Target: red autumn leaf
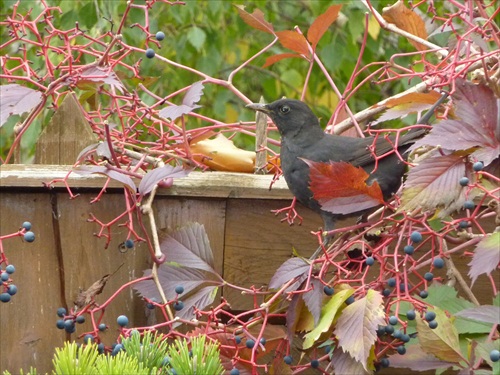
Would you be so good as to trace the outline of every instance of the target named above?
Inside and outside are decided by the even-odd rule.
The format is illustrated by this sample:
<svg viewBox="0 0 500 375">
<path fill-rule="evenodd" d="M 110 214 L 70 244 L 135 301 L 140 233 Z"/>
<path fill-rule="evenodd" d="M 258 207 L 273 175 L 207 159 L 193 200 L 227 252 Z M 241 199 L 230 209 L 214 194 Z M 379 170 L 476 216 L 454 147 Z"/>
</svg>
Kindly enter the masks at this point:
<svg viewBox="0 0 500 375">
<path fill-rule="evenodd" d="M 264 14 L 261 10 L 257 9 L 251 14 L 244 10 L 245 6 L 241 5 L 235 5 L 237 8 L 239 14 L 245 23 L 254 28 L 267 33 L 274 34 L 273 25 L 264 19 Z"/>
<path fill-rule="evenodd" d="M 400 0 L 393 5 L 383 9 L 383 18 L 388 22 L 394 24 L 399 28 L 422 39 L 427 40 L 427 33 L 425 27 L 425 23 L 421 17 L 414 11 L 406 7 L 406 5 Z M 420 51 L 428 49 L 425 45 L 409 39 L 409 41 L 416 49 Z"/>
<path fill-rule="evenodd" d="M 345 162 L 332 162 L 328 163 L 318 162 L 302 159 L 310 166 L 310 188 L 313 193 L 314 198 L 319 201 L 323 210 L 337 214 L 348 214 L 377 206 L 384 203 L 382 192 L 378 183 L 375 181 L 369 186 L 365 182 L 370 175 L 360 167 L 357 168 L 350 164 Z"/>
<path fill-rule="evenodd" d="M 284 30 L 286 31 L 281 31 L 276 33 L 280 42 L 284 47 L 294 51 L 300 54 L 309 55 L 309 45 L 305 37 L 297 32 L 288 30 Z"/>
<path fill-rule="evenodd" d="M 279 54 L 271 56 L 267 58 L 265 64 L 261 67 L 265 68 L 281 60 L 286 58 L 301 57 L 300 55 L 292 53 L 282 53 L 284 54 Z"/>
<path fill-rule="evenodd" d="M 318 43 L 321 38 L 328 29 L 331 24 L 336 20 L 341 9 L 342 5 L 332 5 L 322 14 L 316 18 L 310 27 L 308 31 L 307 37 L 309 41 L 312 45 L 314 50 Z"/>
</svg>

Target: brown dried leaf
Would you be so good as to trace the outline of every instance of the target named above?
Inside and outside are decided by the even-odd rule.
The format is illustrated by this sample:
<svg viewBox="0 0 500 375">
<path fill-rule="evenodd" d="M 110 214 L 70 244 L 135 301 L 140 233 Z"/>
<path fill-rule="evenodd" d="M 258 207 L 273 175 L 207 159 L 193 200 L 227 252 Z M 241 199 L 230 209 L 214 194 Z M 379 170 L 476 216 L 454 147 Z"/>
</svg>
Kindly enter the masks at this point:
<svg viewBox="0 0 500 375">
<path fill-rule="evenodd" d="M 427 33 L 425 27 L 425 23 L 419 15 L 405 6 L 401 0 L 398 0 L 395 4 L 389 7 L 385 7 L 383 10 L 383 18 L 388 22 L 394 24 L 401 29 L 425 40 L 427 39 Z M 410 39 L 408 40 L 416 49 L 420 51 L 428 49 L 427 47 Z"/>
<path fill-rule="evenodd" d="M 273 25 L 264 19 L 264 14 L 261 10 L 257 9 L 251 14 L 245 11 L 245 6 L 241 5 L 235 5 L 241 18 L 242 18 L 245 23 L 254 28 L 267 33 L 274 34 Z"/>
<path fill-rule="evenodd" d="M 280 42 L 284 47 L 294 51 L 301 54 L 308 56 L 309 54 L 309 45 L 305 37 L 301 34 L 295 31 L 286 30 L 282 31 L 276 33 Z"/>
<path fill-rule="evenodd" d="M 288 58 L 301 57 L 300 55 L 292 53 L 282 53 L 284 54 L 279 54 L 271 56 L 267 58 L 265 64 L 261 67 L 265 68 L 283 59 Z"/>
</svg>

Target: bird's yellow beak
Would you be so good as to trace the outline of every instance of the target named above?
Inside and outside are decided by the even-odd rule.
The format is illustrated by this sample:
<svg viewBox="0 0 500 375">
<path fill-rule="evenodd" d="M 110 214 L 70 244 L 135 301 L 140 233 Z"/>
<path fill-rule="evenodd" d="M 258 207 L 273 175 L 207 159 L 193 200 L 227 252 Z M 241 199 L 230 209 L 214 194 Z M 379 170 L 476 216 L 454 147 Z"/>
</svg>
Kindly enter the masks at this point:
<svg viewBox="0 0 500 375">
<path fill-rule="evenodd" d="M 262 112 L 269 115 L 270 111 L 265 104 L 257 103 L 252 103 L 245 106 L 248 108 L 253 109 L 253 110 Z"/>
</svg>

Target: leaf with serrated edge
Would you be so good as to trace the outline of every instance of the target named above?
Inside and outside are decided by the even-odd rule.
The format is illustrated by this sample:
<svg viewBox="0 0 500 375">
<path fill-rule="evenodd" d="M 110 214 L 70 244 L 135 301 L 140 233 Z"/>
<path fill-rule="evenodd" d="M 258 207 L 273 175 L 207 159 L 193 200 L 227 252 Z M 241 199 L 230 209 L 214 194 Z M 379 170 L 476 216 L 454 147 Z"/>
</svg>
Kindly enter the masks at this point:
<svg viewBox="0 0 500 375">
<path fill-rule="evenodd" d="M 346 352 L 339 348 L 336 348 L 333 352 L 331 361 L 335 374 L 363 375 L 371 374 L 374 372 L 366 370 L 363 366 L 363 364 L 353 358 Z"/>
<path fill-rule="evenodd" d="M 321 308 L 324 294 L 323 291 L 323 285 L 320 280 L 316 279 L 312 279 L 311 282 L 312 289 L 301 295 L 308 309 L 314 317 L 314 324 L 317 325 L 321 314 Z"/>
<path fill-rule="evenodd" d="M 491 305 L 483 305 L 472 308 L 466 309 L 455 313 L 455 317 L 456 316 L 488 323 L 500 325 L 500 307 Z"/>
<path fill-rule="evenodd" d="M 286 261 L 280 266 L 271 279 L 269 286 L 270 289 L 277 289 L 287 282 L 300 275 L 308 271 L 311 265 L 301 258 L 295 257 L 297 258 L 291 258 Z"/>
<path fill-rule="evenodd" d="M 421 208 L 425 210 L 432 210 L 440 208 L 439 217 L 445 216 L 454 211 L 461 208 L 465 199 L 465 190 L 458 183 L 459 179 L 465 175 L 465 165 L 463 162 L 463 156 L 452 154 L 450 155 L 440 155 L 431 157 L 424 160 L 418 165 L 410 169 L 407 180 L 405 181 L 401 200 L 402 204 L 401 209 L 410 211 L 416 208 Z"/>
<path fill-rule="evenodd" d="M 114 170 L 109 169 L 104 166 L 80 166 L 73 169 L 73 173 L 74 172 L 81 175 L 87 175 L 96 173 L 99 174 L 103 174 L 110 178 L 111 178 L 125 185 L 125 187 L 129 188 L 134 195 L 137 189 L 135 184 L 131 178 L 125 174 L 119 172 Z"/>
<path fill-rule="evenodd" d="M 195 104 L 199 102 L 203 93 L 204 88 L 202 80 L 197 82 L 193 83 L 184 96 L 182 104 L 191 107 L 195 107 Z"/>
<path fill-rule="evenodd" d="M 346 289 L 335 293 L 325 305 L 322 310 L 322 315 L 320 319 L 318 324 L 312 331 L 305 335 L 303 345 L 303 349 L 308 349 L 312 347 L 317 341 L 321 334 L 329 330 L 339 310 L 344 302 L 354 293 L 354 289 Z"/>
<path fill-rule="evenodd" d="M 408 8 L 406 6 L 401 0 L 398 0 L 397 2 L 389 7 L 383 8 L 382 16 L 387 22 L 391 23 L 408 32 L 425 40 L 427 39 L 427 34 L 424 21 L 415 11 Z M 426 50 L 428 47 L 411 39 L 407 39 L 418 51 Z"/>
<path fill-rule="evenodd" d="M 140 195 L 145 195 L 152 191 L 155 186 L 161 181 L 167 178 L 181 178 L 186 176 L 190 173 L 181 166 L 177 166 L 175 167 L 168 164 L 162 167 L 154 169 L 145 174 L 140 183 L 138 188 Z"/>
<path fill-rule="evenodd" d="M 162 241 L 161 240 L 160 248 L 165 255 L 168 262 L 175 262 L 182 266 L 204 270 L 215 274 L 213 254 L 210 245 L 204 226 L 198 223 L 192 223 L 175 232 Z"/>
<path fill-rule="evenodd" d="M 341 9 L 342 5 L 332 5 L 322 14 L 315 19 L 308 30 L 307 37 L 309 41 L 312 45 L 314 49 L 321 38 L 328 29 L 332 23 L 336 20 Z"/>
<path fill-rule="evenodd" d="M 254 28 L 267 33 L 274 34 L 273 25 L 264 19 L 264 14 L 261 10 L 257 9 L 251 14 L 245 11 L 245 6 L 241 5 L 235 5 L 241 18 L 242 18 L 245 23 Z"/>
<path fill-rule="evenodd" d="M 454 363 L 458 363 L 464 359 L 461 354 L 459 343 L 459 338 L 458 333 L 451 321 L 446 315 L 444 311 L 436 307 L 433 309 L 429 309 L 429 311 L 433 311 L 437 314 L 435 319 L 439 326 L 432 330 L 428 325 L 417 313 L 416 322 L 418 333 L 418 338 L 421 349 L 425 352 L 433 355 L 441 360 Z"/>
<path fill-rule="evenodd" d="M 473 255 L 472 260 L 469 264 L 470 268 L 468 275 L 472 280 L 472 284 L 474 284 L 480 274 L 491 274 L 492 271 L 495 270 L 500 262 L 500 252 L 498 247 L 500 242 L 500 231 L 487 236 L 480 241 L 477 245 Z"/>
<path fill-rule="evenodd" d="M 406 354 L 403 356 L 397 353 L 388 357 L 390 362 L 390 366 L 396 368 L 408 368 L 414 371 L 420 372 L 425 371 L 439 369 L 445 369 L 451 367 L 453 364 L 449 362 L 442 361 L 433 356 L 422 351 L 418 344 L 414 344 L 412 345 L 405 345 L 406 349 Z"/>
<path fill-rule="evenodd" d="M 362 363 L 363 367 L 368 370 L 367 360 L 370 354 L 370 351 L 377 339 L 376 331 L 380 325 L 385 325 L 385 315 L 383 307 L 383 300 L 382 296 L 379 292 L 372 290 L 368 290 L 366 296 L 356 301 L 344 309 L 337 322 L 336 327 L 334 332 L 338 339 L 339 345 L 343 350 L 348 352 L 353 358 Z"/>
</svg>

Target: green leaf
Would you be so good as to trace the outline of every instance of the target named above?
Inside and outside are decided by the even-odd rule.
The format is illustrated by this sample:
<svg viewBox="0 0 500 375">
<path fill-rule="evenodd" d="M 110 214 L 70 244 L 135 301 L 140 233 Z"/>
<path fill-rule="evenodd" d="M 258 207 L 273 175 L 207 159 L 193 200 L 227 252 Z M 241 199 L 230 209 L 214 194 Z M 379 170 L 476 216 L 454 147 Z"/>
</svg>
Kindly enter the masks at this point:
<svg viewBox="0 0 500 375">
<path fill-rule="evenodd" d="M 202 48 L 206 40 L 206 34 L 204 30 L 196 26 L 192 26 L 187 33 L 187 36 L 188 40 L 193 47 L 194 47 L 199 53 Z"/>
<path fill-rule="evenodd" d="M 371 350 L 377 339 L 376 331 L 379 325 L 385 324 L 385 315 L 383 307 L 383 300 L 382 296 L 379 292 L 372 290 L 368 290 L 367 295 L 348 306 L 343 311 L 339 318 L 334 332 L 338 339 L 339 345 L 344 351 L 349 353 L 354 359 L 361 363 L 366 371 L 368 371 L 368 360 Z"/>
<path fill-rule="evenodd" d="M 436 312 L 436 320 L 438 324 L 438 327 L 434 329 L 429 328 L 428 324 L 417 314 L 416 320 L 417 326 L 419 343 L 423 351 L 447 362 L 458 363 L 464 359 L 460 351 L 459 338 L 457 330 L 451 321 L 446 315 L 444 311 L 436 307 L 436 308 L 427 310 Z"/>
<path fill-rule="evenodd" d="M 303 345 L 303 349 L 307 349 L 312 347 L 316 342 L 319 338 L 322 333 L 327 332 L 330 328 L 333 322 L 343 303 L 354 293 L 354 289 L 345 289 L 334 294 L 323 307 L 321 317 L 318 324 L 312 331 L 305 335 L 305 339 Z"/>
<path fill-rule="evenodd" d="M 78 20 L 83 23 L 85 27 L 89 29 L 96 25 L 97 21 L 98 21 L 96 9 L 96 3 L 92 2 L 89 2 L 85 5 L 84 5 L 78 13 Z"/>
</svg>

